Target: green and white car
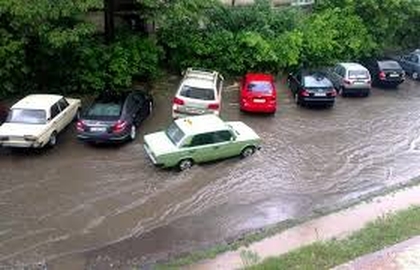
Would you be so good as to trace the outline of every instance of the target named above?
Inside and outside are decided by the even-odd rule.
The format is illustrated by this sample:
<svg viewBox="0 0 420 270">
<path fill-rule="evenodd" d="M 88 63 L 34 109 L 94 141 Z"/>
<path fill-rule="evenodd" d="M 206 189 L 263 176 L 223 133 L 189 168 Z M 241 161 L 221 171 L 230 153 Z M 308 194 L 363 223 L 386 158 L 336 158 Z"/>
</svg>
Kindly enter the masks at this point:
<svg viewBox="0 0 420 270">
<path fill-rule="evenodd" d="M 182 171 L 190 168 L 196 163 L 206 162 L 236 156 L 240 156 L 244 158 L 253 155 L 256 150 L 260 149 L 261 139 L 252 129 L 242 122 L 225 122 L 215 115 L 202 115 L 183 118 L 176 120 L 164 131 L 149 134 L 144 137 L 144 148 L 153 163 L 157 166 L 166 168 L 173 167 L 177 167 Z"/>
</svg>

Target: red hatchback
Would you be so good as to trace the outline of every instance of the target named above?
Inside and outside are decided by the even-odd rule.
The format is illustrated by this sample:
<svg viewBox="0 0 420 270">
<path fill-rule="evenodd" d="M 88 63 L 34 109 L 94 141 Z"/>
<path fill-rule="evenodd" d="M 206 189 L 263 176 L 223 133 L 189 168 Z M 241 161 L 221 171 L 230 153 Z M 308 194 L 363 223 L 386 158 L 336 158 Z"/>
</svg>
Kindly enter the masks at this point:
<svg viewBox="0 0 420 270">
<path fill-rule="evenodd" d="M 241 84 L 240 97 L 240 109 L 243 111 L 252 112 L 271 113 L 275 113 L 277 108 L 276 95 L 276 90 L 273 76 L 268 74 L 254 73 L 248 73 L 243 79 Z"/>
</svg>

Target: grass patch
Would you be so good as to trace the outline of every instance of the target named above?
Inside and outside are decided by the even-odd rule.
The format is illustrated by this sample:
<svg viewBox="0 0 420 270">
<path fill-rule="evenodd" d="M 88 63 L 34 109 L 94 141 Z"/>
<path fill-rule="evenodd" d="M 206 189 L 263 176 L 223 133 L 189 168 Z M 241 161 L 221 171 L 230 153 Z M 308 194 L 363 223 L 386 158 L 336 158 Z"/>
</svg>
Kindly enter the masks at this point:
<svg viewBox="0 0 420 270">
<path fill-rule="evenodd" d="M 342 240 L 333 240 L 315 243 L 296 250 L 278 257 L 269 258 L 259 264 L 245 268 L 249 270 L 290 269 L 303 269 L 307 270 L 314 269 L 314 270 L 327 269 L 347 262 L 365 254 L 371 253 L 403 241 L 420 234 L 420 207 L 412 207 L 412 208 L 381 218 L 369 224 L 364 228 L 356 232 L 347 238 Z"/>
</svg>

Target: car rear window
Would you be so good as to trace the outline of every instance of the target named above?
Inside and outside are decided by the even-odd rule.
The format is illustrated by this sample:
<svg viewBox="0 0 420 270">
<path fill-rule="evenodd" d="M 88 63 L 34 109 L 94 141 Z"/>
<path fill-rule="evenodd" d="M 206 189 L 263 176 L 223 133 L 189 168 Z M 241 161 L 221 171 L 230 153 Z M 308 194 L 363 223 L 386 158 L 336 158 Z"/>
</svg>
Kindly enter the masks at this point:
<svg viewBox="0 0 420 270">
<path fill-rule="evenodd" d="M 271 93 L 273 90 L 272 84 L 270 82 L 264 81 L 253 81 L 248 84 L 247 89 L 248 91 L 256 93 Z"/>
<path fill-rule="evenodd" d="M 46 122 L 46 112 L 45 110 L 25 109 L 12 109 L 8 115 L 6 122 L 11 123 L 32 124 L 45 124 Z"/>
<path fill-rule="evenodd" d="M 167 136 L 172 142 L 175 146 L 176 145 L 184 138 L 185 134 L 179 126 L 174 122 L 166 129 L 166 131 L 165 132 Z"/>
<path fill-rule="evenodd" d="M 184 85 L 181 90 L 180 93 L 181 96 L 194 99 L 207 100 L 205 101 L 215 100 L 215 91 L 212 89 L 201 88 Z"/>
<path fill-rule="evenodd" d="M 331 81 L 327 78 L 323 76 L 305 76 L 304 79 L 304 87 L 308 89 L 312 89 L 331 88 L 332 86 L 332 85 Z"/>
<path fill-rule="evenodd" d="M 382 62 L 378 62 L 380 69 L 385 70 L 389 69 L 394 70 L 400 70 L 402 69 L 398 62 L 392 61 L 380 61 Z"/>
<path fill-rule="evenodd" d="M 87 113 L 88 116 L 102 116 L 115 117 L 120 116 L 122 108 L 121 104 L 115 103 L 94 103 L 89 109 Z"/>
<path fill-rule="evenodd" d="M 369 77 L 368 72 L 365 70 L 350 70 L 348 74 L 349 78 L 354 79 L 364 79 Z"/>
</svg>

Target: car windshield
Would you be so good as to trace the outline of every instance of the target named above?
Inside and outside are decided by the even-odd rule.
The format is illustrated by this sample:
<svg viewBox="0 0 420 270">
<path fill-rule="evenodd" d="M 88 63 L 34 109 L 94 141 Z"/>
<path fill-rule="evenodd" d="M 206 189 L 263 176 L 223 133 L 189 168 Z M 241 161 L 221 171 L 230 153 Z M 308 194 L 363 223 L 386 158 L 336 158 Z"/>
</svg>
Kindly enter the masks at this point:
<svg viewBox="0 0 420 270">
<path fill-rule="evenodd" d="M 32 124 L 45 124 L 46 122 L 46 111 L 44 110 L 30 109 L 12 109 L 8 115 L 6 122 L 11 123 Z"/>
<path fill-rule="evenodd" d="M 400 70 L 402 69 L 400 65 L 397 62 L 393 61 L 384 61 L 380 62 L 377 63 L 379 63 L 379 67 L 384 70 L 390 69 L 393 70 Z"/>
<path fill-rule="evenodd" d="M 247 89 L 248 91 L 256 93 L 271 93 L 273 89 L 271 83 L 266 81 L 253 81 L 248 84 Z"/>
<path fill-rule="evenodd" d="M 206 101 L 215 100 L 215 93 L 213 89 L 201 88 L 185 85 L 184 84 L 180 92 L 180 95 L 184 97 L 195 99 L 206 100 Z"/>
<path fill-rule="evenodd" d="M 365 70 L 350 70 L 349 73 L 349 78 L 354 79 L 365 79 L 369 77 L 368 72 Z"/>
<path fill-rule="evenodd" d="M 185 134 L 178 125 L 174 122 L 167 128 L 167 129 L 165 132 L 167 136 L 172 142 L 174 145 L 178 145 L 179 142 L 184 138 Z"/>
<path fill-rule="evenodd" d="M 94 103 L 89 109 L 87 113 L 88 116 L 99 116 L 116 117 L 120 116 L 122 108 L 121 104 L 115 103 Z"/>
</svg>

